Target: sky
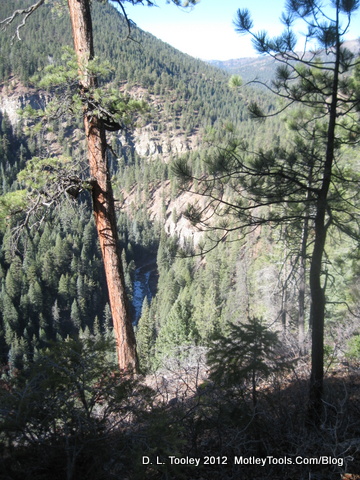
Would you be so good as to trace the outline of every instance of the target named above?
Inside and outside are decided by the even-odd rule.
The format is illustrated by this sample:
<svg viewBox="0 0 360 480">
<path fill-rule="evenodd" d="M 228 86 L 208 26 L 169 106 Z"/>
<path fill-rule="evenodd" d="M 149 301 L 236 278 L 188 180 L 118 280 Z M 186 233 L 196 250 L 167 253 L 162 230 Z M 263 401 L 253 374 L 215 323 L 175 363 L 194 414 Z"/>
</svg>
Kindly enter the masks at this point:
<svg viewBox="0 0 360 480">
<path fill-rule="evenodd" d="M 256 56 L 249 36 L 241 36 L 234 31 L 233 21 L 238 8 L 249 8 L 257 31 L 266 30 L 272 35 L 280 34 L 284 27 L 279 20 L 286 0 L 201 0 L 194 8 L 182 9 L 164 0 L 156 0 L 158 7 L 134 6 L 126 6 L 128 15 L 136 24 L 141 29 L 151 33 L 155 36 L 183 52 L 203 60 L 225 60 L 243 57 Z M 354 39 L 360 37 L 360 12 L 354 16 L 352 23 L 353 27 L 349 39 Z"/>
</svg>

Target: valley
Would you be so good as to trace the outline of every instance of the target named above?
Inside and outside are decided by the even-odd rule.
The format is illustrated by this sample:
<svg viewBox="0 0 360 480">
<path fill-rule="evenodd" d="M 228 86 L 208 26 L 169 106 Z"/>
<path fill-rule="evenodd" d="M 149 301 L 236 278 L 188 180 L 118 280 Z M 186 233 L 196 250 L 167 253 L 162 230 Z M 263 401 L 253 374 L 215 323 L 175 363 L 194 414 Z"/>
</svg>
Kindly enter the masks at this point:
<svg viewBox="0 0 360 480">
<path fill-rule="evenodd" d="M 276 44 L 263 44 L 263 56 L 206 63 L 185 55 L 133 25 L 129 39 L 126 18 L 107 1 L 91 1 L 95 55 L 84 68 L 94 84 L 85 88 L 75 51 L 67 3 L 54 1 L 44 3 L 27 20 L 19 41 L 11 41 L 14 25 L 0 32 L 0 465 L 0 478 L 10 478 L 55 479 L 205 479 L 265 478 L 334 479 L 357 478 L 360 467 L 359 420 L 359 229 L 359 51 L 357 42 L 339 44 L 324 40 L 320 53 L 301 56 L 292 49 L 291 37 L 281 37 Z M 118 353 L 125 341 L 115 316 L 104 252 L 109 245 L 120 253 L 120 274 L 130 325 L 136 339 L 136 371 L 121 366 Z M 104 148 L 106 182 L 102 185 L 89 164 L 89 139 L 96 130 Z M 114 203 L 115 233 L 96 225 L 97 215 L 106 210 L 110 196 Z M 13 5 L 0 0 L 0 18 L 9 18 Z M 105 196 L 97 208 L 95 198 L 98 191 Z M 31 6 L 31 0 L 17 0 L 21 6 Z M 241 28 L 250 28 L 243 13 Z M 266 472 L 260 465 L 272 458 Z M 272 91 L 250 80 L 271 85 Z M 346 17 L 347 3 L 340 13 Z M 310 462 L 314 457 L 328 461 Z"/>
</svg>

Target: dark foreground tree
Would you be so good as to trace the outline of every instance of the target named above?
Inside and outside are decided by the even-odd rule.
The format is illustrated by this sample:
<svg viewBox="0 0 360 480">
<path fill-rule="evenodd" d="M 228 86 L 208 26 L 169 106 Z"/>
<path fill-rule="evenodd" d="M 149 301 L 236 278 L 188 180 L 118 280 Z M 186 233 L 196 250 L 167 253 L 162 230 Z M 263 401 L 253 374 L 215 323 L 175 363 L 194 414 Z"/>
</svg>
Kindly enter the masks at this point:
<svg viewBox="0 0 360 480">
<path fill-rule="evenodd" d="M 45 478 L 50 476 L 70 480 L 77 478 L 112 478 L 110 465 L 119 460 L 120 454 L 124 458 L 123 450 L 126 445 L 126 437 L 123 429 L 130 425 L 129 418 L 137 418 L 151 407 L 153 394 L 150 389 L 140 384 L 139 379 L 135 379 L 116 370 L 116 363 L 108 360 L 109 354 L 113 348 L 112 341 L 89 339 L 68 340 L 56 344 L 39 354 L 27 371 L 20 372 L 11 381 L 0 383 L 0 394 L 1 406 L 0 410 L 1 442 L 10 452 L 8 462 L 5 456 L 1 456 L 0 467 L 0 478 L 23 475 L 30 470 L 32 478 Z"/>
<path fill-rule="evenodd" d="M 227 326 L 229 331 L 224 334 L 217 332 L 213 336 L 211 340 L 207 358 L 210 369 L 210 378 L 216 383 L 222 384 L 226 387 L 237 388 L 242 395 L 247 390 L 250 384 L 251 398 L 255 409 L 258 395 L 257 389 L 260 378 L 265 379 L 269 377 L 272 373 L 279 372 L 291 367 L 280 360 L 277 350 L 279 347 L 279 341 L 276 333 L 271 331 L 265 326 L 261 320 L 254 318 L 249 318 L 247 323 L 238 325 L 231 323 Z"/>
<path fill-rule="evenodd" d="M 311 0 L 288 0 L 282 19 L 285 26 L 284 34 L 271 39 L 266 32 L 253 33 L 253 21 L 248 10 L 238 10 L 235 23 L 238 34 L 251 33 L 257 52 L 271 56 L 279 64 L 275 80 L 267 88 L 281 99 L 281 105 L 277 114 L 293 106 L 299 106 L 289 125 L 295 133 L 291 144 L 252 152 L 244 142 L 235 141 L 219 150 L 219 155 L 207 160 L 209 176 L 198 179 L 199 192 L 210 199 L 205 208 L 190 207 L 188 215 L 195 222 L 209 228 L 209 219 L 218 214 L 224 218 L 219 230 L 252 229 L 265 223 L 293 227 L 302 231 L 306 228 L 307 242 L 312 248 L 309 279 L 311 300 L 310 325 L 312 333 L 312 358 L 309 403 L 309 412 L 314 423 L 321 421 L 324 368 L 324 333 L 327 278 L 324 257 L 326 242 L 330 230 L 337 229 L 354 238 L 359 238 L 359 227 L 356 214 L 359 181 L 351 167 L 355 157 L 352 148 L 358 143 L 360 135 L 359 122 L 360 101 L 358 84 L 359 62 L 357 55 L 344 46 L 344 38 L 349 29 L 352 15 L 358 8 L 360 2 L 353 0 L 334 0 L 325 12 L 321 2 Z M 300 54 L 293 24 L 301 18 L 307 27 L 304 51 Z M 194 179 L 188 166 L 179 162 L 176 168 L 180 176 L 192 185 Z M 250 110 L 255 117 L 262 119 L 267 117 L 256 104 L 250 104 Z M 305 251 L 300 234 L 298 240 L 299 250 Z M 347 165 L 342 158 L 347 145 Z"/>
<path fill-rule="evenodd" d="M 95 221 L 97 231 L 103 259 L 116 341 L 119 367 L 131 371 L 137 370 L 138 364 L 135 337 L 132 325 L 129 305 L 125 290 L 124 274 L 122 265 L 117 232 L 114 201 L 107 160 L 107 152 L 106 129 L 115 130 L 122 127 L 103 112 L 99 113 L 99 102 L 94 101 L 90 92 L 97 88 L 98 81 L 96 75 L 87 67 L 94 58 L 94 50 L 90 0 L 67 0 L 71 21 L 74 45 L 79 69 L 79 94 L 83 104 L 83 117 L 85 133 L 87 144 L 87 153 L 91 179 L 91 188 Z M 11 25 L 19 16 L 21 20 L 16 29 L 16 35 L 20 40 L 20 29 L 25 25 L 27 18 L 46 1 L 39 0 L 27 8 L 15 10 L 11 16 L 1 22 L 4 26 Z M 151 0 L 116 0 L 130 26 L 123 4 L 129 3 L 133 5 L 140 4 L 155 5 Z M 176 5 L 183 6 L 196 3 L 196 0 L 183 1 L 179 0 L 172 0 Z M 104 0 L 98 0 L 104 4 Z"/>
</svg>

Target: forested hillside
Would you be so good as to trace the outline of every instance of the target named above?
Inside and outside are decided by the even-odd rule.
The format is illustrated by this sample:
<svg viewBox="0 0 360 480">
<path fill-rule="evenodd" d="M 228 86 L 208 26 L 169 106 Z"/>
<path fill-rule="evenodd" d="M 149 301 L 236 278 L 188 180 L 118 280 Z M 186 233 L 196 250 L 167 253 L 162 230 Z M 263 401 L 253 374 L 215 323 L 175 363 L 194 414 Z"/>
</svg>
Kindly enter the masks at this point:
<svg viewBox="0 0 360 480">
<path fill-rule="evenodd" d="M 114 96 L 123 94 L 123 106 L 138 101 L 129 121 L 124 113 L 122 129 L 107 132 L 108 154 L 127 294 L 130 302 L 141 375 L 133 378 L 117 371 L 108 290 L 91 207 L 91 184 L 81 117 L 75 101 L 62 117 L 58 106 L 46 114 L 46 109 L 57 96 L 64 107 L 67 92 L 75 92 L 71 69 L 78 70 L 71 52 L 73 41 L 67 7 L 47 2 L 28 18 L 17 41 L 14 24 L 0 33 L 0 363 L 1 373 L 0 442 L 0 477 L 45 479 L 54 470 L 58 479 L 93 478 L 239 478 L 233 456 L 248 458 L 325 456 L 334 460 L 325 466 L 276 461 L 265 475 L 252 464 L 246 474 L 256 478 L 337 478 L 360 467 L 359 422 L 356 416 L 360 385 L 356 376 L 360 360 L 358 240 L 357 236 L 359 159 L 358 130 L 346 123 L 350 140 L 337 139 L 341 149 L 336 165 L 331 217 L 338 228 L 328 237 L 321 276 L 326 287 L 325 356 L 327 418 L 319 429 L 307 429 L 307 382 L 310 368 L 311 326 L 310 257 L 316 231 L 312 220 L 321 167 L 308 161 L 296 136 L 300 126 L 311 122 L 292 107 L 284 110 L 284 99 L 260 86 L 244 85 L 225 71 L 185 55 L 132 25 L 130 38 L 125 18 L 110 3 L 93 1 L 92 6 L 95 55 L 108 65 L 96 66 L 100 84 Z M 254 77 L 267 82 L 276 73 L 273 59 L 236 63 L 236 72 L 246 81 Z M 167 461 L 155 465 L 155 458 L 167 459 L 174 455 L 179 458 L 202 457 L 199 470 Z M 9 17 L 15 8 L 11 1 L 0 0 L 0 20 Z M 286 190 L 289 171 L 300 176 L 292 190 Z M 351 69 L 346 75 L 358 89 L 359 69 Z M 309 187 L 310 197 L 301 197 L 303 184 Z M 242 212 L 257 206 L 252 219 Z M 314 140 L 313 159 L 322 151 Z M 353 180 L 345 188 L 343 172 Z M 244 179 L 237 167 L 247 165 Z M 283 166 L 290 150 L 289 170 Z M 43 445 L 48 455 L 43 460 L 41 450 Z M 21 8 L 34 3 L 21 0 Z M 271 168 L 286 174 L 277 177 Z"/>
<path fill-rule="evenodd" d="M 158 287 L 159 295 L 154 301 L 164 302 L 160 296 L 171 296 L 162 307 L 157 308 L 157 329 L 165 322 L 169 309 L 179 296 L 192 304 L 191 296 L 204 300 L 203 295 L 188 284 L 188 294 L 165 278 L 176 268 L 187 270 L 191 278 L 196 260 L 180 261 L 178 267 L 172 267 L 173 260 L 163 253 L 169 241 L 173 250 L 177 238 L 166 239 L 163 224 L 168 232 L 177 230 L 191 236 L 197 234 L 188 221 L 183 230 L 179 225 L 184 201 L 173 202 L 180 193 L 171 177 L 171 161 L 179 151 L 199 169 L 205 153 L 230 124 L 241 127 L 254 144 L 267 138 L 258 139 L 254 131 L 255 126 L 248 119 L 246 104 L 258 94 L 248 89 L 246 101 L 229 87 L 226 74 L 179 52 L 134 27 L 131 33 L 133 40 L 126 40 L 127 28 L 121 16 L 110 6 L 99 7 L 95 2 L 94 9 L 96 47 L 98 55 L 109 59 L 114 69 L 108 81 L 146 101 L 149 110 L 138 120 L 139 126 L 127 133 L 113 134 L 111 140 L 113 155 L 111 161 L 116 196 L 119 200 L 119 231 L 124 250 L 128 286 L 130 297 L 136 266 L 141 266 L 142 258 L 168 257 L 166 268 L 162 269 L 162 261 L 158 262 L 161 283 L 164 279 L 167 289 Z M 36 232 L 24 232 L 14 249 L 10 226 L 4 232 L 3 251 L 9 253 L 3 257 L 4 284 L 17 283 L 14 289 L 3 287 L 4 342 L 17 353 L 11 356 L 17 365 L 28 348 L 25 337 L 31 349 L 45 339 L 65 338 L 69 333 L 85 329 L 102 328 L 107 325 L 106 294 L 87 197 L 82 195 L 79 207 L 69 200 L 59 207 L 59 212 L 53 212 Z M 54 154 L 83 155 L 83 148 L 79 142 L 79 126 L 66 119 L 52 125 L 50 130 L 24 135 L 23 124 L 28 121 L 18 116 L 19 108 L 29 103 L 39 109 L 39 98 L 46 98 L 51 92 L 36 93 L 34 76 L 47 65 L 62 61 L 62 45 L 71 44 L 69 21 L 65 11 L 55 12 L 46 7 L 30 18 L 28 28 L 22 31 L 22 41 L 11 44 L 11 31 L 2 36 L 3 106 L 1 130 L 3 151 L 1 173 L 2 195 L 15 190 L 17 174 L 32 156 L 44 156 L 49 150 Z M 205 331 L 195 326 L 190 329 L 197 337 L 205 339 L 222 316 L 214 312 L 213 319 Z M 220 297 L 220 282 L 212 280 L 211 297 Z M 56 24 L 60 41 L 53 41 L 53 24 L 46 20 L 50 17 Z M 27 296 L 35 290 L 38 297 L 36 304 Z M 12 8 L 5 2 L 2 16 L 6 16 Z M 224 302 L 219 298 L 213 308 L 218 309 Z M 27 248 L 32 248 L 32 263 L 28 258 Z M 7 359 L 8 354 L 6 346 L 3 351 L 3 361 Z M 269 99 L 265 96 L 262 100 L 271 109 Z M 33 272 L 33 279 L 28 278 L 28 266 Z M 267 136 L 274 135 L 273 127 L 269 127 Z M 234 260 L 227 266 L 234 271 Z M 82 259 L 88 264 L 81 268 Z M 183 281 L 175 277 L 175 284 Z M 78 134 L 71 133 L 75 126 Z"/>
</svg>

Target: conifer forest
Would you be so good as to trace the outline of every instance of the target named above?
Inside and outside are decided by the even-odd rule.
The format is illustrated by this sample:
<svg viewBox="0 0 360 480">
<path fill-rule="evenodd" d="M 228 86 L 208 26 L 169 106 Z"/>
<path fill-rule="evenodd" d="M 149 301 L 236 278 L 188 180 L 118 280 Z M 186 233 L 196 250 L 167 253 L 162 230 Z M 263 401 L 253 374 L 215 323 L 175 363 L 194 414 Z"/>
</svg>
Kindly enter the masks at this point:
<svg viewBox="0 0 360 480">
<path fill-rule="evenodd" d="M 155 8 L 153 0 L 0 0 L 0 480 L 357 480 L 360 473 L 360 41 L 346 37 L 354 16 L 360 8 L 359 0 L 284 0 L 282 34 L 276 37 L 258 30 L 249 10 L 240 1 L 233 25 L 237 34 L 251 37 L 258 56 L 229 62 L 205 62 L 185 54 L 137 27 L 127 13 L 127 5 L 136 5 L 138 9 Z M 196 9 L 197 0 L 168 0 L 181 8 Z M 300 23 L 306 49 L 300 50 L 294 24 Z"/>
</svg>

